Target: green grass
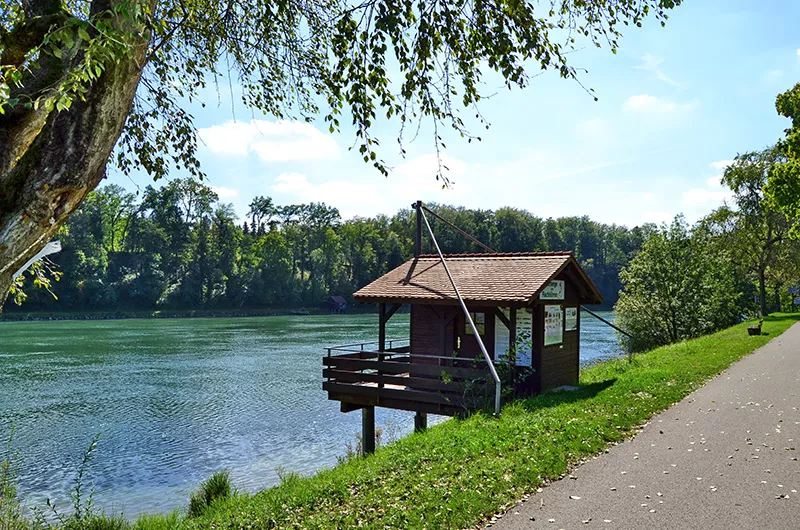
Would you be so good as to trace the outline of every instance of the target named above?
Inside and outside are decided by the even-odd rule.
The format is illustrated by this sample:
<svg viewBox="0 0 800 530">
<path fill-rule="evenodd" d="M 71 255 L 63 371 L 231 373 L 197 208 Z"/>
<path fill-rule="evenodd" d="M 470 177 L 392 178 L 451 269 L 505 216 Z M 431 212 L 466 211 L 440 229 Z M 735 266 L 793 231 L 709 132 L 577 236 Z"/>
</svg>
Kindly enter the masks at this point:
<svg viewBox="0 0 800 530">
<path fill-rule="evenodd" d="M 222 499 L 230 497 L 233 493 L 229 471 L 225 470 L 214 473 L 200 485 L 200 486 L 190 497 L 188 513 L 188 517 L 196 517 L 202 515 L 211 506 Z"/>
<path fill-rule="evenodd" d="M 735 361 L 786 330 L 799 315 L 775 315 L 764 319 L 764 335 L 749 337 L 744 323 L 721 332 L 637 355 L 632 363 L 622 360 L 606 362 L 582 371 L 579 391 L 548 394 L 505 405 L 499 418 L 478 414 L 465 419 L 456 419 L 389 445 L 372 456 L 353 460 L 309 478 L 291 478 L 277 487 L 251 495 L 238 495 L 214 504 L 201 518 L 181 521 L 182 528 L 298 528 L 321 529 L 354 527 L 375 528 L 468 528 L 511 505 L 524 494 L 532 492 L 546 480 L 557 479 L 573 465 L 627 437 L 653 415 L 675 403 Z"/>
<path fill-rule="evenodd" d="M 147 516 L 138 520 L 134 527 L 141 530 L 168 528 L 262 529 L 273 528 L 414 528 L 447 529 L 472 527 L 507 507 L 548 480 L 560 478 L 573 465 L 634 433 L 651 416 L 675 403 L 735 361 L 784 332 L 800 315 L 777 314 L 764 319 L 764 335 L 748 337 L 745 323 L 706 337 L 664 347 L 635 357 L 632 363 L 622 359 L 599 364 L 582 371 L 579 391 L 547 394 L 505 405 L 499 419 L 480 413 L 465 419 L 455 419 L 392 443 L 366 458 L 357 458 L 307 478 L 288 475 L 279 486 L 250 495 L 240 494 L 214 502 L 199 518 L 187 518 L 176 514 Z"/>
</svg>

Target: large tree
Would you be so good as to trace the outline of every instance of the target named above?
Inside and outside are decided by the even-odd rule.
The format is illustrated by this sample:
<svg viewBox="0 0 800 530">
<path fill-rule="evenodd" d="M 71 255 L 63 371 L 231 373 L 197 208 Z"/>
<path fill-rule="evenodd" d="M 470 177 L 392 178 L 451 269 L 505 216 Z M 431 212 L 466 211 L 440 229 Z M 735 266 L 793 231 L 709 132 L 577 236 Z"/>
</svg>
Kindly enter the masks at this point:
<svg viewBox="0 0 800 530">
<path fill-rule="evenodd" d="M 576 78 L 577 72 L 566 60 L 577 45 L 606 43 L 616 52 L 621 24 L 640 25 L 649 14 L 664 23 L 666 12 L 681 0 L 556 0 L 537 2 L 506 0 L 11 0 L 0 4 L 0 308 L 17 269 L 51 238 L 62 224 L 106 174 L 106 164 L 118 143 L 116 162 L 124 172 L 139 167 L 159 179 L 174 165 L 197 177 L 203 176 L 195 156 L 196 141 L 191 117 L 181 105 L 197 97 L 210 78 L 239 76 L 245 104 L 276 118 L 309 119 L 320 114 L 334 132 L 343 118 L 351 121 L 362 157 L 385 173 L 371 129 L 379 118 L 397 119 L 401 131 L 417 120 L 432 119 L 436 148 L 442 147 L 440 126 L 450 126 L 464 136 L 470 135 L 462 113 L 475 114 L 485 70 L 497 71 L 508 85 L 527 85 L 526 69 L 556 70 L 563 78 Z"/>
<path fill-rule="evenodd" d="M 669 226 L 664 225 L 649 234 L 641 249 L 620 274 L 623 289 L 614 308 L 618 315 L 618 324 L 633 335 L 633 348 L 642 351 L 709 333 L 735 322 L 741 311 L 739 307 L 740 296 L 736 275 L 727 255 L 711 251 L 708 235 L 704 230 L 691 230 L 680 215 Z"/>
<path fill-rule="evenodd" d="M 791 120 L 791 126 L 785 130 L 785 138 L 778 142 L 777 147 L 785 158 L 782 162 L 773 166 L 770 170 L 769 179 L 765 192 L 772 202 L 788 216 L 792 218 L 800 218 L 800 82 L 791 89 L 779 95 L 776 100 L 776 108 L 779 114 Z M 796 238 L 800 236 L 800 232 L 796 226 L 791 234 Z"/>
<path fill-rule="evenodd" d="M 746 274 L 750 276 L 757 282 L 762 316 L 768 314 L 767 284 L 767 269 L 773 265 L 782 245 L 786 243 L 790 230 L 796 223 L 764 197 L 763 189 L 767 183 L 768 175 L 776 165 L 785 163 L 786 159 L 778 148 L 769 148 L 762 151 L 740 154 L 724 172 L 721 182 L 733 191 L 733 204 L 720 207 L 704 219 L 703 223 L 716 238 L 718 244 L 730 253 L 732 261 Z"/>
</svg>

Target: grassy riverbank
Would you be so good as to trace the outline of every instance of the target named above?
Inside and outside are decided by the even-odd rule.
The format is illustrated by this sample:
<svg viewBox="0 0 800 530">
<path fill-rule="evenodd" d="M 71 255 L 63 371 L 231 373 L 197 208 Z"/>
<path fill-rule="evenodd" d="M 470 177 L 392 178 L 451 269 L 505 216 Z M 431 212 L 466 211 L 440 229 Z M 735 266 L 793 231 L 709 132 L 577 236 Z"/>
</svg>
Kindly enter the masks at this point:
<svg viewBox="0 0 800 530">
<path fill-rule="evenodd" d="M 478 414 L 466 419 L 456 419 L 395 442 L 367 458 L 358 458 L 309 478 L 285 477 L 282 485 L 251 495 L 240 495 L 215 503 L 203 516 L 189 519 L 177 514 L 142 517 L 134 526 L 143 530 L 160 528 L 436 528 L 447 529 L 472 527 L 504 509 L 546 481 L 560 477 L 572 466 L 634 433 L 638 427 L 657 412 L 678 401 L 732 363 L 782 333 L 800 316 L 782 314 L 765 318 L 764 335 L 749 337 L 744 323 L 715 334 L 638 355 L 631 364 L 624 360 L 605 362 L 582 371 L 579 391 L 548 394 L 506 405 L 499 418 Z"/>
</svg>

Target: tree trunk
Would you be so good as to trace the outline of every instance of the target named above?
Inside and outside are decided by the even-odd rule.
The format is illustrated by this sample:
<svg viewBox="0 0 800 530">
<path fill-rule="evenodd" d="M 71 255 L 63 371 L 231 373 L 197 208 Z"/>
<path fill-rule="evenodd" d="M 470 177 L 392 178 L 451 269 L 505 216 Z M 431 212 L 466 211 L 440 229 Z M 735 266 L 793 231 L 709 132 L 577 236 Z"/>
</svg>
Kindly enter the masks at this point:
<svg viewBox="0 0 800 530">
<path fill-rule="evenodd" d="M 8 113 L 0 119 L 0 155 L 0 179 L 0 312 L 6 298 L 16 270 L 48 243 L 69 216 L 105 176 L 105 167 L 131 107 L 144 66 L 147 43 L 143 36 L 129 54 L 118 62 L 108 64 L 100 79 L 89 87 L 84 101 L 76 99 L 69 110 L 46 112 L 42 109 Z"/>
<path fill-rule="evenodd" d="M 759 271 L 759 298 L 761 310 L 762 317 L 769 314 L 766 297 L 765 273 L 763 269 Z"/>
</svg>

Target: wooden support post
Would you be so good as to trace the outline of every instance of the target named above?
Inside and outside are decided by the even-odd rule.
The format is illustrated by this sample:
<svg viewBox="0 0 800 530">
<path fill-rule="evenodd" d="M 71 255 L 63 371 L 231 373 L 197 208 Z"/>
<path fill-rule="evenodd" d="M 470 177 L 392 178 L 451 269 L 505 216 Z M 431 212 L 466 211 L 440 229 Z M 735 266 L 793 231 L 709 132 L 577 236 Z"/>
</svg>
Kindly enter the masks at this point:
<svg viewBox="0 0 800 530">
<path fill-rule="evenodd" d="M 517 308 L 510 308 L 510 324 L 509 328 L 510 342 L 510 353 L 512 358 L 516 360 L 517 334 Z"/>
<path fill-rule="evenodd" d="M 382 362 L 384 359 L 383 353 L 386 348 L 386 323 L 387 319 L 386 314 L 386 303 L 379 303 L 379 334 L 378 361 Z M 377 371 L 378 379 L 378 387 L 381 388 L 384 386 L 381 378 L 381 372 Z"/>
<path fill-rule="evenodd" d="M 509 358 L 513 360 L 513 363 L 510 369 L 514 375 L 511 380 L 515 382 L 518 369 L 517 364 L 517 308 L 511 308 L 509 318 L 509 335 L 510 339 L 509 352 Z M 515 385 L 514 391 L 515 395 L 520 389 L 518 383 L 511 383 Z"/>
<path fill-rule="evenodd" d="M 365 455 L 371 454 L 375 452 L 375 423 L 374 406 L 365 406 L 362 410 L 362 454 Z"/>
<path fill-rule="evenodd" d="M 421 432 L 427 429 L 427 413 L 417 411 L 415 414 L 414 423 L 414 432 Z"/>
<path fill-rule="evenodd" d="M 381 352 L 385 351 L 386 341 L 386 303 L 379 303 L 379 351 Z"/>
</svg>

